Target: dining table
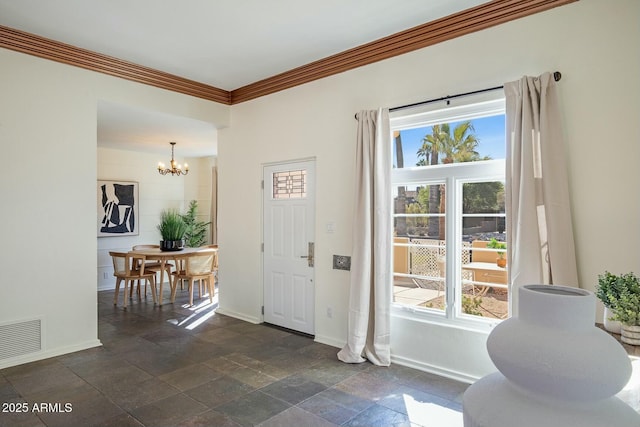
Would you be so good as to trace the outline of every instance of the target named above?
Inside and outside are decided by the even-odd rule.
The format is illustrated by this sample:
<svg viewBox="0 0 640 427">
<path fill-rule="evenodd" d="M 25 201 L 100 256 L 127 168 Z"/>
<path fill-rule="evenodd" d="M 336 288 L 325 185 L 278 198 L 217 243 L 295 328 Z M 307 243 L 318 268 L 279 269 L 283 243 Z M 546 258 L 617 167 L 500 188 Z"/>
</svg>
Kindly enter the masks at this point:
<svg viewBox="0 0 640 427">
<path fill-rule="evenodd" d="M 176 251 L 163 251 L 159 248 L 150 248 L 131 250 L 130 253 L 140 254 L 145 256 L 146 260 L 158 261 L 161 264 L 160 273 L 159 294 L 156 302 L 161 306 L 163 303 L 163 288 L 165 268 L 167 262 L 186 255 L 202 251 L 218 250 L 207 247 L 186 247 Z M 170 287 L 174 285 L 171 284 L 171 278 L 169 275 L 169 283 Z"/>
</svg>

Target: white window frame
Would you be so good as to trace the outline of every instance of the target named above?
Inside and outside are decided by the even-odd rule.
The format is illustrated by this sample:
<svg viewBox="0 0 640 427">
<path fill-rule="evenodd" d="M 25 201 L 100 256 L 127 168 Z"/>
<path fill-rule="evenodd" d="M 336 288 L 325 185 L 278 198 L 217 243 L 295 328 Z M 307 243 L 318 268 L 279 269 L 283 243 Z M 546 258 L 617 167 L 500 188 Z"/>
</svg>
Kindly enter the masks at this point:
<svg viewBox="0 0 640 427">
<path fill-rule="evenodd" d="M 392 302 L 391 307 L 392 316 L 408 318 L 467 329 L 485 331 L 491 329 L 502 320 L 469 315 L 461 313 L 461 304 L 456 304 L 462 297 L 461 243 L 462 239 L 462 190 L 465 182 L 505 181 L 505 159 L 492 160 L 421 167 L 395 168 L 391 170 L 391 185 L 395 187 L 405 185 L 445 183 L 447 191 L 445 213 L 453 212 L 455 216 L 447 216 L 445 236 L 454 236 L 447 240 L 447 261 L 445 265 L 446 307 L 444 311 L 406 305 Z M 502 92 L 482 95 L 484 99 L 467 99 L 466 103 L 452 107 L 428 106 L 408 111 L 393 112 L 390 117 L 390 125 L 392 136 L 394 131 L 431 126 L 435 124 L 468 120 L 497 115 L 505 113 L 505 102 Z M 390 248 L 393 257 L 393 243 Z M 509 287 L 509 299 L 512 291 Z M 394 288 L 391 282 L 390 289 Z"/>
</svg>

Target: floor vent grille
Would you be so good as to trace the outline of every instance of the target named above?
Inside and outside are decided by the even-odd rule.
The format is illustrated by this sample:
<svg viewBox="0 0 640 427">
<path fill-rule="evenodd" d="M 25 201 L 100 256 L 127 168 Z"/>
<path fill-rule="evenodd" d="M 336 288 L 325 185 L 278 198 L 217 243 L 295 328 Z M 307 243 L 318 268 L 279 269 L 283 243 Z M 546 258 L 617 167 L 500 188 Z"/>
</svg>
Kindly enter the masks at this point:
<svg viewBox="0 0 640 427">
<path fill-rule="evenodd" d="M 0 325 L 0 360 L 28 354 L 40 351 L 42 348 L 41 323 L 41 319 L 36 319 L 17 323 Z"/>
</svg>

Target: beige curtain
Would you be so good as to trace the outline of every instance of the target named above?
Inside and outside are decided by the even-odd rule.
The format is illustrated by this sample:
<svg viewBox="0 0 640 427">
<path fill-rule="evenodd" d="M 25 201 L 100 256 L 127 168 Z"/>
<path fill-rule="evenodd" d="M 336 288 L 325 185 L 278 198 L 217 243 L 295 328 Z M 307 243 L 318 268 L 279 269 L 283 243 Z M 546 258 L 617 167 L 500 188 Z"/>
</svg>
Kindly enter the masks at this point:
<svg viewBox="0 0 640 427">
<path fill-rule="evenodd" d="M 348 363 L 360 363 L 367 359 L 375 365 L 386 366 L 390 365 L 390 341 L 391 267 L 391 187 L 390 182 L 391 152 L 388 110 L 380 109 L 376 111 L 362 111 L 357 114 L 358 123 L 357 136 L 355 208 L 352 235 L 353 244 L 348 323 L 348 337 L 347 344 L 338 354 L 339 359 Z"/>
<path fill-rule="evenodd" d="M 217 244 L 217 221 L 218 217 L 217 206 L 217 191 L 218 189 L 217 184 L 218 176 L 217 171 L 217 167 L 213 165 L 212 170 L 212 185 L 211 189 L 210 220 L 211 221 L 210 228 L 210 236 L 211 244 Z"/>
<path fill-rule="evenodd" d="M 506 100 L 507 162 L 506 179 L 507 227 L 508 244 L 510 248 L 509 273 L 512 286 L 512 314 L 517 308 L 517 288 L 526 284 L 557 284 L 577 287 L 578 283 L 564 147 L 560 114 L 557 98 L 557 86 L 551 73 L 545 73 L 538 77 L 526 77 L 504 85 Z"/>
</svg>

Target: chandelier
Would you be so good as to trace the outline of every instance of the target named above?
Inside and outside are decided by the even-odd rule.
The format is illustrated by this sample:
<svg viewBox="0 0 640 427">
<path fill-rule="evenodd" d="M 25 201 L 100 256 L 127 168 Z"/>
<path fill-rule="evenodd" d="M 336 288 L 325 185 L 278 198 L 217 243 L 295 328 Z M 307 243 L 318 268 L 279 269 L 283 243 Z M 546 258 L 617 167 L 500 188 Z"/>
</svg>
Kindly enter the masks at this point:
<svg viewBox="0 0 640 427">
<path fill-rule="evenodd" d="M 189 167 L 185 162 L 184 171 L 179 163 L 178 165 L 174 159 L 174 147 L 177 142 L 170 142 L 171 146 L 171 157 L 170 168 L 165 168 L 165 164 L 161 162 L 158 165 L 158 172 L 162 175 L 166 175 L 170 173 L 172 175 L 186 175 L 189 171 Z"/>
</svg>

